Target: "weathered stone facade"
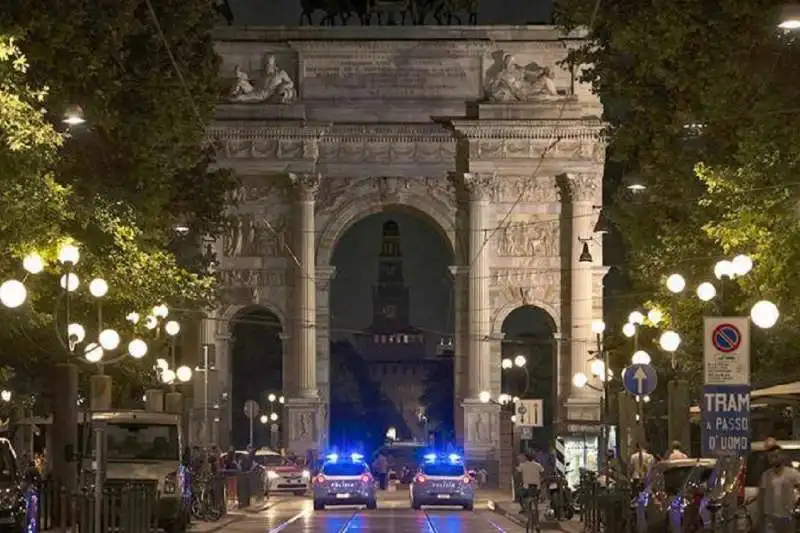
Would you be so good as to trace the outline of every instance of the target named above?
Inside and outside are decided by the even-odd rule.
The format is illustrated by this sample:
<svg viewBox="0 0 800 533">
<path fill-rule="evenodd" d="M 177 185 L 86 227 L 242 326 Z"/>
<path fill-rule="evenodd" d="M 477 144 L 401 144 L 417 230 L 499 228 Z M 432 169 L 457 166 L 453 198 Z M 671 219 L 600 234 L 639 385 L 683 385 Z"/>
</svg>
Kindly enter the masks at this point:
<svg viewBox="0 0 800 533">
<path fill-rule="evenodd" d="M 329 280 L 336 274 L 330 263 L 336 242 L 359 219 L 387 208 L 409 209 L 428 219 L 449 242 L 457 262 L 451 269 L 455 281 L 457 426 L 469 457 L 496 461 L 500 420 L 497 404 L 479 402 L 480 391 L 499 395 L 501 326 L 505 317 L 518 306 L 533 305 L 545 309 L 560 327 L 559 393 L 574 412 L 569 417 L 594 416 L 597 400 L 570 388 L 570 375 L 585 368 L 592 339 L 590 320 L 601 315 L 602 248 L 598 241 L 589 242 L 594 263 L 578 263 L 583 240 L 590 239 L 602 200 L 603 145 L 600 102 L 573 74 L 558 65 L 576 41 L 546 27 L 330 27 L 221 29 L 216 37 L 224 76 L 231 79 L 231 98 L 220 106 L 209 133 L 218 151 L 218 165 L 234 169 L 244 183 L 237 193 L 239 221 L 216 246 L 227 297 L 216 315 L 218 328 L 207 327 L 207 342 L 215 342 L 221 379 L 229 381 L 229 328 L 225 321 L 245 306 L 257 304 L 276 312 L 286 333 L 284 370 L 289 446 L 295 451 L 326 446 L 328 423 L 326 404 L 329 394 Z"/>
</svg>

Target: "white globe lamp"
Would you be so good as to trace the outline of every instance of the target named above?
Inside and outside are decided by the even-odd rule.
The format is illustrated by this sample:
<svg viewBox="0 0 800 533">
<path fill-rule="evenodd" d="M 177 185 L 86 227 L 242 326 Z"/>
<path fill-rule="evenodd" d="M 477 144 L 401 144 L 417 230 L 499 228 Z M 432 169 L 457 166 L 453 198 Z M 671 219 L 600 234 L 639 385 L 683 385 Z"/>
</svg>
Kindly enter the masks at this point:
<svg viewBox="0 0 800 533">
<path fill-rule="evenodd" d="M 605 365 L 603 360 L 597 359 L 593 359 L 590 364 L 590 370 L 593 376 L 603 378 L 605 371 Z"/>
<path fill-rule="evenodd" d="M 162 376 L 162 381 L 167 384 L 170 384 L 174 382 L 176 378 L 175 372 L 172 370 L 168 368 L 168 369 L 162 371 L 161 378 Z"/>
<path fill-rule="evenodd" d="M 184 365 L 179 367 L 176 371 L 176 376 L 179 381 L 184 383 L 189 381 L 192 377 L 192 371 L 190 367 Z"/>
<path fill-rule="evenodd" d="M 158 370 L 163 371 L 168 370 L 169 366 L 168 362 L 164 359 L 162 358 L 158 358 L 155 365 Z"/>
<path fill-rule="evenodd" d="M 145 327 L 149 330 L 155 329 L 157 327 L 158 323 L 158 319 L 153 315 L 148 315 L 145 320 Z"/>
<path fill-rule="evenodd" d="M 180 325 L 177 321 L 171 320 L 166 323 L 165 327 L 165 331 L 168 335 L 173 336 L 177 335 L 180 331 Z"/>
<path fill-rule="evenodd" d="M 104 352 L 102 347 L 96 343 L 89 343 L 85 348 L 84 352 L 84 356 L 87 361 L 91 363 L 97 363 L 103 359 Z"/>
<path fill-rule="evenodd" d="M 89 286 L 89 290 L 91 295 L 97 298 L 102 298 L 107 294 L 108 290 L 108 284 L 104 279 L 100 278 L 96 278 L 91 281 Z"/>
<path fill-rule="evenodd" d="M 260 416 L 260 421 L 262 424 L 266 424 L 269 420 L 266 414 Z"/>
<path fill-rule="evenodd" d="M 518 355 L 514 358 L 514 362 L 515 366 L 522 368 L 526 365 L 527 361 L 524 355 Z"/>
<path fill-rule="evenodd" d="M 721 260 L 716 263 L 714 267 L 714 273 L 716 278 L 720 280 L 724 277 L 732 278 L 734 274 L 733 264 L 727 260 Z"/>
<path fill-rule="evenodd" d="M 503 358 L 501 362 L 501 367 L 504 369 L 509 369 L 513 367 L 513 361 L 509 358 Z"/>
<path fill-rule="evenodd" d="M 58 260 L 63 264 L 69 264 L 74 265 L 78 263 L 80 257 L 80 253 L 77 247 L 73 245 L 69 244 L 64 244 L 60 249 L 58 255 Z"/>
<path fill-rule="evenodd" d="M 128 351 L 129 355 L 135 359 L 141 359 L 146 355 L 148 350 L 148 346 L 144 340 L 138 338 L 131 340 L 128 344 Z"/>
<path fill-rule="evenodd" d="M 76 343 L 81 343 L 85 338 L 86 333 L 84 327 L 80 324 L 76 323 L 72 323 L 68 325 L 67 331 L 68 335 L 70 341 Z"/>
<path fill-rule="evenodd" d="M 491 394 L 487 391 L 483 391 L 479 393 L 479 398 L 480 402 L 484 403 L 488 403 L 491 399 Z"/>
<path fill-rule="evenodd" d="M 126 316 L 126 320 L 127 320 L 133 324 L 137 324 L 138 323 L 140 319 L 140 315 L 139 314 L 135 312 L 131 312 Z"/>
<path fill-rule="evenodd" d="M 274 393 L 270 393 L 267 398 L 269 402 L 275 402 L 276 400 L 276 396 Z"/>
<path fill-rule="evenodd" d="M 684 277 L 679 274 L 671 274 L 667 279 L 666 283 L 668 290 L 674 294 L 677 294 L 681 292 L 685 289 L 686 283 Z"/>
<path fill-rule="evenodd" d="M 31 274 L 36 274 L 41 273 L 44 269 L 45 265 L 44 261 L 40 255 L 36 253 L 32 253 L 27 255 L 23 258 L 23 266 L 24 270 Z"/>
<path fill-rule="evenodd" d="M 669 330 L 662 333 L 659 339 L 659 344 L 661 348 L 665 351 L 670 352 L 675 352 L 678 348 L 681 342 L 681 338 L 679 334 L 674 331 Z"/>
<path fill-rule="evenodd" d="M 67 273 L 69 274 L 62 275 L 60 279 L 60 286 L 69 292 L 74 292 L 79 287 L 80 281 L 78 276 L 74 273 Z"/>
<path fill-rule="evenodd" d="M 628 321 L 629 322 L 635 325 L 639 325 L 643 324 L 645 318 L 643 314 L 638 311 L 634 311 L 629 314 Z"/>
<path fill-rule="evenodd" d="M 663 318 L 663 312 L 659 309 L 654 308 L 649 311 L 647 315 L 647 318 L 650 323 L 654 325 L 658 325 Z"/>
<path fill-rule="evenodd" d="M 736 276 L 742 276 L 747 274 L 751 271 L 753 267 L 753 263 L 752 259 L 748 255 L 741 254 L 734 257 L 732 261 L 733 270 Z"/>
<path fill-rule="evenodd" d="M 629 338 L 633 337 L 636 333 L 636 326 L 629 322 L 623 326 L 622 331 L 623 335 L 624 335 Z"/>
<path fill-rule="evenodd" d="M 572 380 L 572 384 L 577 388 L 581 388 L 585 387 L 588 383 L 588 378 L 583 372 L 579 372 L 574 374 Z"/>
<path fill-rule="evenodd" d="M 98 340 L 103 349 L 109 351 L 115 350 L 119 345 L 121 341 L 120 336 L 115 330 L 111 329 L 107 329 L 100 332 Z"/>
<path fill-rule="evenodd" d="M 152 313 L 155 317 L 160 318 L 166 318 L 170 312 L 168 308 L 165 304 L 161 304 L 154 307 Z"/>
<path fill-rule="evenodd" d="M 12 397 L 12 395 L 11 391 L 7 390 L 3 389 L 5 390 L 0 391 L 0 399 L 5 402 L 10 402 Z"/>
<path fill-rule="evenodd" d="M 698 297 L 701 301 L 707 302 L 712 300 L 716 295 L 716 289 L 713 284 L 708 282 L 704 282 L 699 285 L 696 292 Z"/>
<path fill-rule="evenodd" d="M 601 334 L 605 331 L 605 326 L 606 328 L 604 321 L 600 320 L 594 320 L 591 325 L 592 332 L 596 335 L 600 335 Z"/>
<path fill-rule="evenodd" d="M 750 313 L 751 319 L 755 325 L 763 329 L 770 329 L 776 324 L 780 316 L 780 312 L 775 304 L 766 300 L 762 300 L 754 304 Z"/>
<path fill-rule="evenodd" d="M 0 286 L 0 301 L 6 308 L 16 308 L 22 305 L 26 301 L 27 295 L 27 291 L 24 285 L 20 281 L 12 279 L 4 282 Z"/>
<path fill-rule="evenodd" d="M 631 360 L 632 364 L 641 365 L 649 365 L 652 360 L 650 355 L 646 351 L 642 350 L 637 350 L 633 355 Z"/>
<path fill-rule="evenodd" d="M 271 413 L 270 415 L 270 419 L 272 422 L 276 422 L 278 419 L 279 418 L 277 413 Z"/>
</svg>

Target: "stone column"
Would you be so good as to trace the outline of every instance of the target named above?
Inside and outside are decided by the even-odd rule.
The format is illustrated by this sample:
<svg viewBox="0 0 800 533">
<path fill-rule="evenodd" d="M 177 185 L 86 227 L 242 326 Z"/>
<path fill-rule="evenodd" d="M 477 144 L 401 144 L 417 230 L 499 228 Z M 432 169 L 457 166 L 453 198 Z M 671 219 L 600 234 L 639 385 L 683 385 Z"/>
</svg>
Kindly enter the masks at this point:
<svg viewBox="0 0 800 533">
<path fill-rule="evenodd" d="M 491 479 L 497 480 L 499 473 L 499 453 L 500 411 L 495 396 L 490 404 L 479 401 L 479 394 L 484 391 L 492 392 L 491 380 L 490 325 L 491 308 L 490 293 L 490 244 L 487 238 L 492 225 L 489 221 L 489 197 L 494 179 L 494 174 L 467 173 L 463 175 L 462 184 L 467 195 L 469 219 L 469 259 L 467 275 L 468 344 L 467 385 L 466 396 L 463 402 L 465 432 L 464 445 L 466 457 L 471 466 L 478 468 L 486 468 Z"/>
<path fill-rule="evenodd" d="M 286 415 L 288 420 L 284 421 L 288 437 L 288 447 L 293 453 L 301 454 L 318 448 L 321 432 L 321 407 L 317 379 L 317 357 L 316 340 L 317 305 L 315 231 L 315 197 L 321 180 L 317 174 L 289 174 L 293 195 L 294 245 L 290 261 L 296 261 L 292 317 L 293 321 L 292 341 L 296 387 L 286 404 Z"/>
<path fill-rule="evenodd" d="M 481 391 L 491 391 L 491 374 L 489 348 L 490 323 L 489 262 L 490 245 L 487 241 L 488 232 L 487 225 L 490 189 L 495 177 L 490 174 L 464 174 L 464 184 L 469 197 L 469 260 L 468 282 L 469 342 L 468 382 L 467 399 L 477 399 Z"/>
<path fill-rule="evenodd" d="M 462 402 L 467 397 L 468 355 L 469 346 L 468 325 L 469 316 L 467 306 L 467 275 L 469 270 L 467 266 L 454 265 L 448 268 L 453 278 L 454 330 L 454 424 L 457 444 L 463 448 L 465 439 L 465 419 Z"/>
<path fill-rule="evenodd" d="M 601 176 L 593 173 L 568 174 L 571 206 L 571 219 L 570 326 L 570 396 L 568 402 L 567 417 L 572 420 L 583 419 L 600 419 L 599 393 L 588 387 L 580 389 L 572 385 L 571 376 L 578 372 L 583 372 L 591 377 L 589 366 L 590 351 L 595 349 L 595 336 L 591 330 L 591 323 L 596 318 L 601 320 L 602 316 L 593 317 L 593 268 L 595 264 L 602 265 L 602 244 L 595 238 L 594 231 L 597 215 L 595 206 L 602 203 Z M 592 263 L 581 263 L 580 258 L 584 243 L 588 244 L 593 259 Z"/>
</svg>

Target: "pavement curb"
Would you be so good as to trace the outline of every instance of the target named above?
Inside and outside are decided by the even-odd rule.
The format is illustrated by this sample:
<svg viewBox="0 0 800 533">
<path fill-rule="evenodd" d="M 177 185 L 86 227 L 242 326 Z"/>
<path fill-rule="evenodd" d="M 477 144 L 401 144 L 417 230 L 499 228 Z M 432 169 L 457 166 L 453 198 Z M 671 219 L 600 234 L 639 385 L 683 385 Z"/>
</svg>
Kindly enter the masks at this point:
<svg viewBox="0 0 800 533">
<path fill-rule="evenodd" d="M 527 525 L 522 516 L 517 511 L 504 508 L 504 505 L 498 503 L 492 500 L 489 500 L 489 509 L 510 521 L 518 525 L 524 529 Z M 571 530 L 565 528 L 560 522 L 556 521 L 541 520 L 542 530 L 554 530 L 566 533 L 571 533 Z"/>
</svg>

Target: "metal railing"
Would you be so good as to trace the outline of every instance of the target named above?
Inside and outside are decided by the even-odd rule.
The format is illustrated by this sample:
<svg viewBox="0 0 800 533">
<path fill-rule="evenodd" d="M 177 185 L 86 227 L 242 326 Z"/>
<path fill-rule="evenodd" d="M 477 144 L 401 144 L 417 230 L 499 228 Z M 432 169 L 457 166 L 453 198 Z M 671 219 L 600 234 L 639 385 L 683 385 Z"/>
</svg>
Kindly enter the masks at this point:
<svg viewBox="0 0 800 533">
<path fill-rule="evenodd" d="M 631 504 L 633 492 L 630 484 L 622 480 L 616 480 L 610 483 L 601 482 L 596 473 L 588 471 L 581 472 L 578 498 L 580 503 L 580 518 L 583 525 L 583 531 L 587 533 L 598 533 L 602 531 L 607 531 L 615 533 L 625 533 L 634 531 L 634 518 Z M 610 524 L 614 524 L 609 530 L 605 527 Z"/>
<path fill-rule="evenodd" d="M 96 496 L 90 491 L 69 492 L 53 481 L 43 481 L 26 488 L 26 522 L 29 527 L 26 531 L 47 531 L 51 530 L 74 533 L 90 533 L 94 531 Z M 158 495 L 156 482 L 133 481 L 105 491 L 102 500 L 102 531 L 110 533 L 154 533 L 158 532 L 157 513 L 157 505 Z"/>
</svg>

